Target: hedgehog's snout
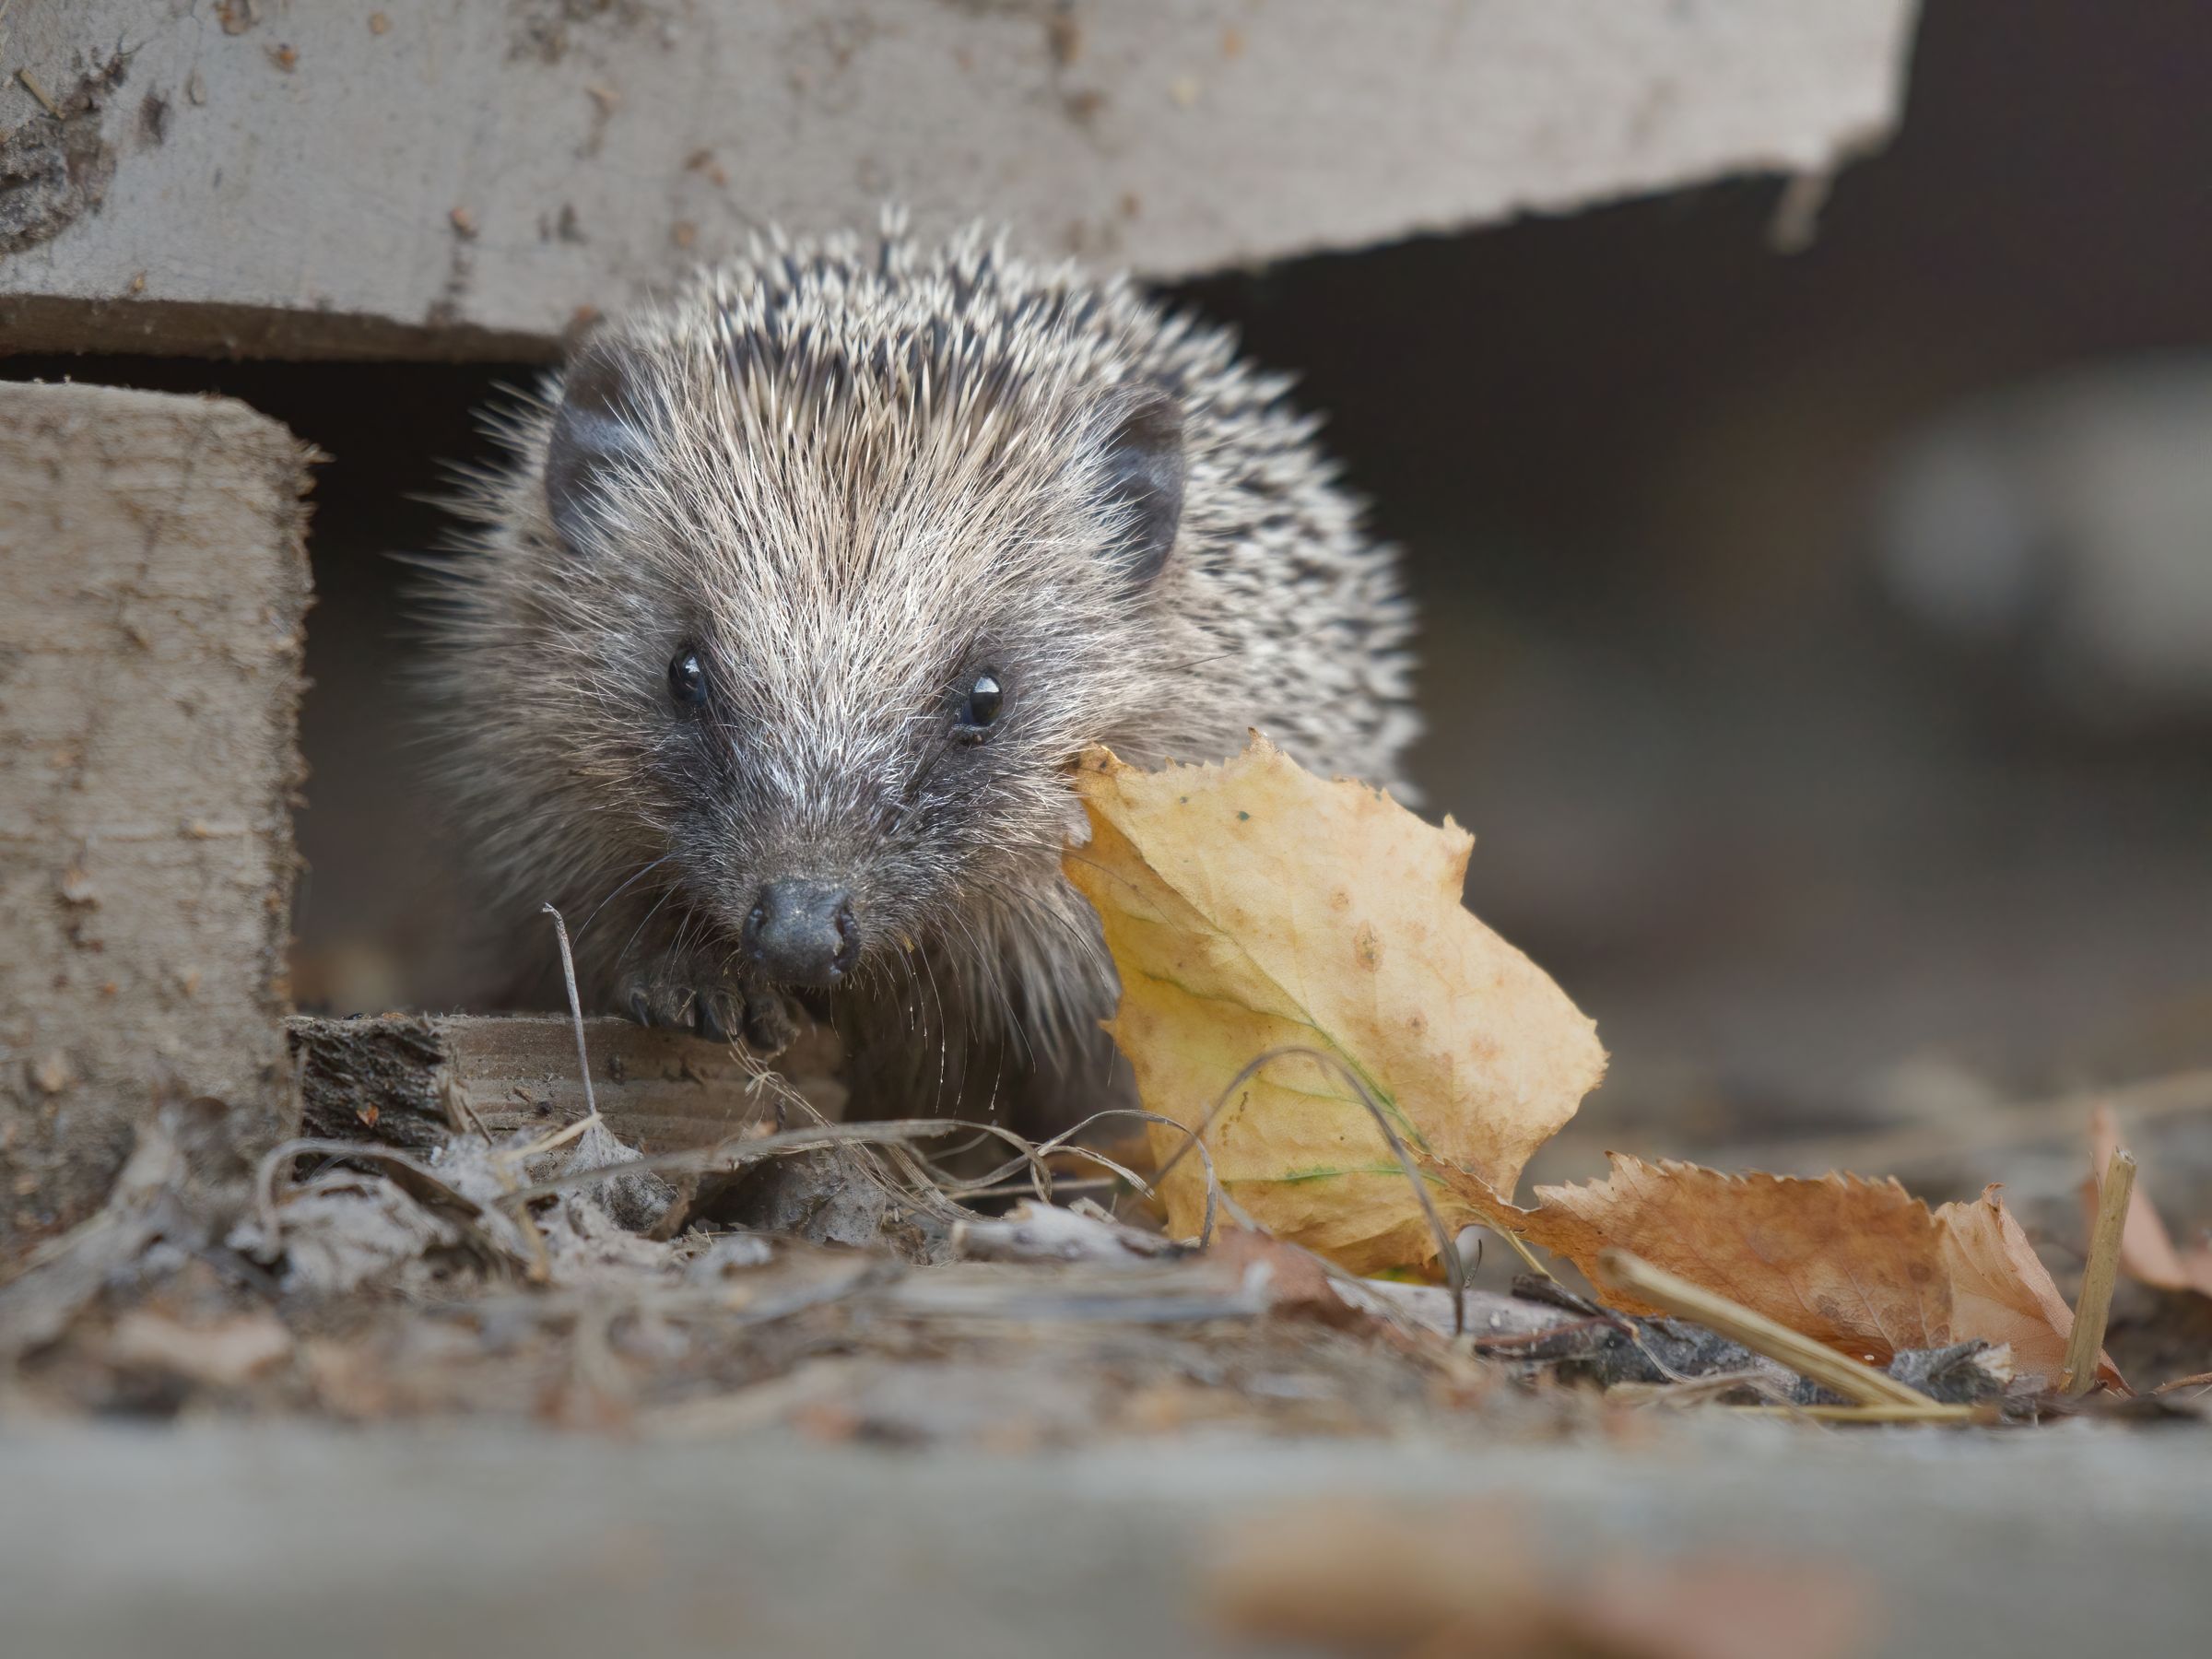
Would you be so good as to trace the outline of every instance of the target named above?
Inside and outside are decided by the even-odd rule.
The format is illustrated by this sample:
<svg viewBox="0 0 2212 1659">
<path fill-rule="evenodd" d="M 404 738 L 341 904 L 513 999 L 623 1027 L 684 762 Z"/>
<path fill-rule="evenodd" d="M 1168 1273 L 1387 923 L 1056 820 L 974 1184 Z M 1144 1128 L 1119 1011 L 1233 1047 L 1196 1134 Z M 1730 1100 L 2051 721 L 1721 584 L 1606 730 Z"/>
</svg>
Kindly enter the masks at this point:
<svg viewBox="0 0 2212 1659">
<path fill-rule="evenodd" d="M 743 926 L 742 944 L 747 958 L 770 979 L 783 984 L 819 987 L 836 985 L 850 973 L 859 955 L 860 933 L 848 889 L 830 882 L 797 877 L 769 882 L 760 888 Z"/>
</svg>

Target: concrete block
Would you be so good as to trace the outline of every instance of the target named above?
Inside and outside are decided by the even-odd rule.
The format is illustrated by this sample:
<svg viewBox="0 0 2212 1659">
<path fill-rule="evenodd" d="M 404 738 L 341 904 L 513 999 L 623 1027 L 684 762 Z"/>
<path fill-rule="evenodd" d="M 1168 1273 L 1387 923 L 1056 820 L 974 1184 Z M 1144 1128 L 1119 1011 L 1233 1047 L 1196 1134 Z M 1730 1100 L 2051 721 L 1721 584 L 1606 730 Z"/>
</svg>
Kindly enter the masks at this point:
<svg viewBox="0 0 2212 1659">
<path fill-rule="evenodd" d="M 289 808 L 301 771 L 295 740 L 303 618 L 311 590 L 303 543 L 308 453 L 285 428 L 238 403 L 88 386 L 0 383 L 0 1242 L 69 1223 L 97 1205 L 159 1088 L 224 1099 L 242 1144 L 274 1139 L 292 1115 L 286 959 L 295 870 Z"/>
<path fill-rule="evenodd" d="M 1159 277 L 1461 228 L 1745 171 L 1824 172 L 1879 139 L 1895 121 L 1913 0 L 1704 0 L 1693 6 L 1565 0 L 1371 6 L 1320 0 L 1018 0 L 923 6 L 881 0 L 793 5 L 782 0 L 383 0 L 382 9 L 252 0 L 76 0 L 13 8 L 0 92 L 0 343 L 77 349 L 500 358 L 542 356 L 580 316 L 732 249 L 770 221 L 803 231 L 872 221 L 887 199 L 907 204 L 924 230 L 979 217 L 1013 222 L 1030 251 L 1071 252 Z"/>
</svg>

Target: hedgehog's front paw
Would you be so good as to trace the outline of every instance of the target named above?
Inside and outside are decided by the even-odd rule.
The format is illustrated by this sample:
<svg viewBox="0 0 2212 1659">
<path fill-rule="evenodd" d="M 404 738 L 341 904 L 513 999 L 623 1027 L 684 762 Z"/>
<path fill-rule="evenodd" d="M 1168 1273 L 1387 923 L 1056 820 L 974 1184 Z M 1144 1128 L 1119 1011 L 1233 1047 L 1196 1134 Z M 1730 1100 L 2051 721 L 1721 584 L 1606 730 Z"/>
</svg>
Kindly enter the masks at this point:
<svg viewBox="0 0 2212 1659">
<path fill-rule="evenodd" d="M 773 1057 L 789 1046 L 798 1033 L 795 1013 L 788 999 L 770 986 L 745 982 L 678 961 L 641 966 L 623 978 L 618 994 L 619 1006 L 641 1026 L 690 1031 L 708 1041 L 727 1043 L 739 1039 L 762 1057 Z"/>
</svg>

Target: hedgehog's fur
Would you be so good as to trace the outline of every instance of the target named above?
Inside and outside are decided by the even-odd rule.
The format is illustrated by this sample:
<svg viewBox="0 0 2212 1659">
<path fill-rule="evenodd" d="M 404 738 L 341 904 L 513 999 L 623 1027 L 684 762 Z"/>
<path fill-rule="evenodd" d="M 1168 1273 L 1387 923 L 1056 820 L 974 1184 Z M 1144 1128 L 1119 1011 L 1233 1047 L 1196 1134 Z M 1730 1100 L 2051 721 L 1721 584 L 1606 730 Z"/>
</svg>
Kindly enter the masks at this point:
<svg viewBox="0 0 2212 1659">
<path fill-rule="evenodd" d="M 1113 994 L 1094 918 L 1058 874 L 1064 846 L 1082 826 L 1064 773 L 1083 746 L 1101 742 L 1133 763 L 1225 758 L 1256 727 L 1310 768 L 1392 784 L 1408 736 L 1406 617 L 1390 553 L 1371 541 L 1279 378 L 1240 363 L 1226 333 L 1159 311 L 1126 284 L 1023 263 L 980 231 L 923 246 L 892 223 L 878 241 L 774 241 L 596 331 L 587 350 L 619 374 L 625 433 L 582 510 L 556 524 L 545 475 L 564 382 L 500 418 L 514 465 L 475 481 L 463 510 L 478 526 L 440 585 L 429 659 L 439 701 L 434 743 L 466 830 L 507 899 L 565 909 L 596 994 L 647 1018 L 744 1031 L 769 1047 L 786 1028 L 779 994 L 747 980 L 735 942 L 762 881 L 806 875 L 849 887 L 864 945 L 858 969 L 829 1002 L 874 1059 L 873 1111 L 984 1110 L 1037 1061 L 1053 1087 L 1095 1095 L 1111 1056 L 1094 1030 Z M 1132 574 L 1106 453 L 1133 395 L 1161 388 L 1180 409 L 1184 474 L 1179 529 L 1158 573 Z M 987 665 L 1006 685 L 1006 711 L 982 744 L 951 740 L 961 689 Z M 688 717 L 670 702 L 667 665 L 682 648 L 697 650 L 713 700 Z"/>
</svg>

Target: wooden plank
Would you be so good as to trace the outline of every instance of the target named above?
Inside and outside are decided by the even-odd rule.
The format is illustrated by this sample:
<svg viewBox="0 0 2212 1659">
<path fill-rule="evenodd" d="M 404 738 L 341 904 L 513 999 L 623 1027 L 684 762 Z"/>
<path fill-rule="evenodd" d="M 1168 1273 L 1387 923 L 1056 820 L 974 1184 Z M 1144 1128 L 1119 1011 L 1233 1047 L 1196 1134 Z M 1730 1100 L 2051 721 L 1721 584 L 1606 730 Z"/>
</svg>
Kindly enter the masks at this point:
<svg viewBox="0 0 2212 1659">
<path fill-rule="evenodd" d="M 541 355 L 591 307 L 607 308 L 774 223 L 803 231 L 873 223 L 883 202 L 903 202 L 926 230 L 983 216 L 1014 223 L 1025 247 L 1169 276 L 1547 212 L 1743 171 L 1825 173 L 1879 140 L 1895 121 L 1914 0 L 1705 0 L 1698 6 L 1618 5 L 1617 0 L 1487 0 L 1481 5 L 1351 5 L 1335 0 L 1044 0 L 922 6 L 883 0 L 795 7 L 780 0 L 381 2 L 381 8 L 241 1 L 72 0 L 12 8 L 0 80 L 0 341 L 20 347 L 506 358 Z"/>
<path fill-rule="evenodd" d="M 269 1142 L 289 1126 L 292 1099 L 282 1030 L 289 998 L 286 961 L 295 865 L 289 811 L 301 771 L 295 741 L 303 618 L 311 587 L 302 541 L 308 453 L 284 427 L 237 403 L 86 386 L 0 383 L 0 1243 L 68 1224 L 99 1202 L 159 1091 L 220 1097 L 241 1146 Z"/>
<path fill-rule="evenodd" d="M 289 1043 L 299 1074 L 304 1131 L 310 1135 L 371 1137 L 404 1147 L 432 1146 L 453 1129 L 482 1124 L 495 1134 L 535 1124 L 551 1127 L 581 1118 L 585 1109 L 572 1026 L 566 1018 L 538 1016 L 432 1016 L 394 1014 L 352 1020 L 298 1017 L 289 1021 Z M 605 1018 L 584 1022 L 596 1104 L 617 1136 L 650 1153 L 714 1144 L 774 1114 L 774 1091 L 756 1087 L 754 1067 L 726 1046 Z M 835 1037 L 818 1029 L 806 1033 L 776 1065 L 773 1072 L 829 1119 L 841 1119 L 845 1099 Z"/>
</svg>

